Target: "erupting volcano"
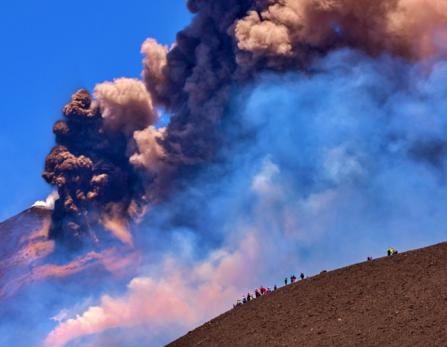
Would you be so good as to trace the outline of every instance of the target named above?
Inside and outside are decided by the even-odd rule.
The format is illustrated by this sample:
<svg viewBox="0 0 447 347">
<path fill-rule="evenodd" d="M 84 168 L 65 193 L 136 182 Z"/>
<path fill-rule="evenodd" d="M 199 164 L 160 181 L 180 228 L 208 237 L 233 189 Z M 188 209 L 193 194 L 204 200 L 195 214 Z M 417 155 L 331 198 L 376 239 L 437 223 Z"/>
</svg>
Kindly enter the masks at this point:
<svg viewBox="0 0 447 347">
<path fill-rule="evenodd" d="M 55 143 L 46 158 L 42 177 L 55 191 L 48 199 L 0 225 L 0 272 L 0 346 L 156 346 L 165 344 L 231 307 L 236 297 L 261 283 L 274 283 L 290 271 L 317 273 L 381 254 L 390 244 L 405 250 L 445 240 L 447 195 L 447 2 L 430 0 L 188 0 L 191 22 L 169 46 L 148 37 L 142 44 L 141 78 L 113 78 L 90 89 L 74 90 L 53 128 Z"/>
</svg>

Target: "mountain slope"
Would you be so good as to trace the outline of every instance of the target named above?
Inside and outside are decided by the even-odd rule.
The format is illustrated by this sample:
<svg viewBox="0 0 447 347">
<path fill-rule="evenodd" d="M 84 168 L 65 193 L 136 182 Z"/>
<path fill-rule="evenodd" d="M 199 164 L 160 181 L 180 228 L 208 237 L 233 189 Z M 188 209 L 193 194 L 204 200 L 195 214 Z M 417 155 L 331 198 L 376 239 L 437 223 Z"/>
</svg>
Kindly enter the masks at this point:
<svg viewBox="0 0 447 347">
<path fill-rule="evenodd" d="M 0 222 L 0 236 L 2 240 L 2 244 L 0 248 L 0 258 L 4 258 L 7 256 L 16 252 L 16 248 L 33 232 L 47 228 L 50 222 L 52 210 L 40 207 L 33 207 L 3 222 Z"/>
<path fill-rule="evenodd" d="M 447 242 L 438 245 L 393 256 L 359 264 L 319 275 L 280 289 L 274 293 L 232 310 L 211 321 L 169 345 L 173 347 L 190 346 L 381 346 L 447 346 L 447 330 L 445 326 L 447 319 Z"/>
<path fill-rule="evenodd" d="M 35 283 L 42 282 L 53 285 L 59 278 L 67 287 L 70 280 L 78 284 L 81 280 L 85 281 L 89 280 L 89 276 L 100 285 L 105 285 L 107 277 L 112 281 L 125 280 L 132 275 L 128 268 L 137 263 L 139 255 L 134 249 L 116 242 L 111 242 L 88 247 L 73 253 L 66 252 L 62 247 L 58 253 L 55 241 L 48 238 L 49 227 L 51 222 L 51 210 L 38 207 L 33 207 L 5 221 L 0 224 L 0 236 L 2 241 L 0 245 L 0 304 L 4 304 L 2 300 L 12 297 L 23 289 Z"/>
</svg>

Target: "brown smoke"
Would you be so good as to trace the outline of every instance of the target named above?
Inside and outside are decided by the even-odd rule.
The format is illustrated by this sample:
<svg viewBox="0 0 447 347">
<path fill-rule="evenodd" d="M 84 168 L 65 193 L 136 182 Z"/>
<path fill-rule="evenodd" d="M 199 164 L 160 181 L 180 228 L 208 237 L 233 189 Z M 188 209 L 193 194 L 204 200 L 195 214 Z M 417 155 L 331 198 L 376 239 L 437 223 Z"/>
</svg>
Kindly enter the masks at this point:
<svg viewBox="0 0 447 347">
<path fill-rule="evenodd" d="M 334 49 L 346 47 L 358 49 L 369 55 L 391 54 L 410 60 L 422 59 L 435 54 L 442 54 L 447 36 L 447 4 L 433 0 L 188 0 L 188 7 L 195 15 L 191 24 L 177 35 L 177 39 L 170 49 L 151 39 L 145 41 L 141 50 L 144 55 L 143 82 L 130 79 L 122 79 L 98 85 L 95 90 L 95 100 L 84 90 L 77 92 L 64 110 L 65 120 L 57 122 L 54 128 L 57 145 L 48 156 L 44 176 L 47 181 L 58 188 L 60 198 L 55 205 L 51 235 L 74 235 L 77 240 L 88 230 L 92 230 L 91 221 L 100 221 L 129 244 L 132 238 L 121 229 L 129 219 L 137 216 L 145 204 L 159 200 L 185 173 L 212 158 L 216 151 L 225 142 L 221 130 L 229 98 L 235 87 L 253 80 L 264 71 L 286 72 L 306 69 L 312 61 Z M 172 118 L 166 129 L 157 129 L 153 126 L 157 119 L 157 108 L 165 109 Z"/>
<path fill-rule="evenodd" d="M 134 148 L 133 131 L 142 130 L 153 123 L 157 117 L 150 98 L 141 82 L 128 79 L 121 79 L 114 82 L 98 85 L 95 92 L 98 99 L 94 101 L 88 92 L 84 90 L 77 91 L 64 109 L 65 120 L 58 121 L 54 128 L 57 145 L 47 157 L 43 176 L 47 182 L 57 187 L 60 198 L 56 201 L 53 216 L 53 222 L 49 237 L 64 239 L 69 245 L 77 244 L 86 237 L 98 241 L 96 228 L 99 224 L 114 225 L 126 225 L 129 218 L 133 217 L 146 202 L 139 172 L 130 164 L 129 159 Z"/>
<path fill-rule="evenodd" d="M 94 96 L 98 103 L 104 123 L 105 131 L 122 132 L 127 136 L 131 137 L 134 131 L 143 129 L 157 121 L 158 115 L 153 106 L 152 100 L 143 83 L 137 80 L 125 78 L 121 78 L 111 82 L 102 83 L 96 86 Z"/>
<path fill-rule="evenodd" d="M 235 36 L 238 47 L 242 52 L 239 59 L 245 63 L 266 58 L 273 65 L 278 58 L 305 61 L 316 52 L 323 52 L 338 47 L 347 47 L 358 48 L 369 54 L 375 55 L 385 52 L 409 58 L 420 58 L 435 53 L 436 47 L 433 34 L 445 24 L 447 16 L 447 7 L 436 0 L 368 0 L 361 1 L 353 0 L 306 0 L 300 1 L 284 0 L 282 1 L 261 1 L 265 4 L 260 12 L 250 11 L 246 17 L 238 21 L 235 27 Z"/>
<path fill-rule="evenodd" d="M 419 59 L 438 52 L 439 41 L 447 37 L 447 5 L 435 0 L 262 0 L 228 1 L 190 0 L 187 7 L 196 14 L 191 25 L 179 33 L 176 42 L 170 50 L 151 39 L 144 43 L 142 51 L 145 56 L 144 63 L 143 80 L 159 106 L 166 107 L 173 117 L 163 142 L 168 161 L 177 165 L 194 165 L 210 158 L 220 141 L 218 128 L 225 110 L 232 87 L 251 79 L 260 72 L 268 70 L 285 71 L 304 69 L 315 59 L 336 48 L 348 47 L 359 49 L 370 55 L 389 53 L 409 59 Z"/>
</svg>

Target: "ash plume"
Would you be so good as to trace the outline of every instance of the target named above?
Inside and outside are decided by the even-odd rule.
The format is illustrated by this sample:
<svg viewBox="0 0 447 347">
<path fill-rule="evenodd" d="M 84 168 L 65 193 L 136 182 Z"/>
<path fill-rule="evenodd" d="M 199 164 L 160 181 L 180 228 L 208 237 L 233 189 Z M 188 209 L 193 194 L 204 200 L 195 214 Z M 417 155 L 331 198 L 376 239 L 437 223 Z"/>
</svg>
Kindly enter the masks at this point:
<svg viewBox="0 0 447 347">
<path fill-rule="evenodd" d="M 150 38 L 142 44 L 143 64 L 142 80 L 120 79 L 98 85 L 91 93 L 83 90 L 76 92 L 64 110 L 64 119 L 55 124 L 56 145 L 46 160 L 44 178 L 57 189 L 59 197 L 54 206 L 50 237 L 73 247 L 113 237 L 126 246 L 94 250 L 63 265 L 37 267 L 30 279 L 35 281 L 84 270 L 84 264 L 99 262 L 127 275 L 119 284 L 114 277 L 107 287 L 94 284 L 80 288 L 79 284 L 42 285 L 42 297 L 31 296 L 32 303 L 14 324 L 17 329 L 5 345 L 23 341 L 23 316 L 44 332 L 32 341 L 46 337 L 47 346 L 78 345 L 107 346 L 118 334 L 122 345 L 162 345 L 224 310 L 239 295 L 264 283 L 278 283 L 278 268 L 286 272 L 304 268 L 307 274 L 346 265 L 366 258 L 368 254 L 378 258 L 390 243 L 399 249 L 410 249 L 445 240 L 447 195 L 447 98 L 446 27 L 447 4 L 433 0 L 188 0 L 188 7 L 193 13 L 192 23 L 178 34 L 173 45 L 163 45 Z M 51 332 L 40 316 L 53 317 L 63 308 L 69 311 Z M 168 125 L 157 123 L 159 111 L 171 118 Z M 37 316 L 35 302 L 58 302 L 40 310 Z M 43 239 L 45 254 L 52 252 L 53 241 Z M 8 334 L 8 326 L 0 324 L 1 336 Z M 78 289 L 79 296 L 70 295 L 73 288 Z"/>
<path fill-rule="evenodd" d="M 142 207 L 146 204 L 144 191 L 140 174 L 129 161 L 134 145 L 133 132 L 153 124 L 157 118 L 157 113 L 154 109 L 149 95 L 140 81 L 129 79 L 119 79 L 112 82 L 107 82 L 96 86 L 95 99 L 85 90 L 80 90 L 75 93 L 63 111 L 65 119 L 57 122 L 54 127 L 57 145 L 52 150 L 46 160 L 43 176 L 47 182 L 57 187 L 59 198 L 55 203 L 50 237 L 63 240 L 72 245 L 80 244 L 84 239 L 89 238 L 94 242 L 99 241 L 95 231 L 95 225 L 115 225 L 112 231 L 119 225 L 126 229 L 127 220 L 137 215 Z"/>
<path fill-rule="evenodd" d="M 219 124 L 225 111 L 233 86 L 249 82 L 261 73 L 267 71 L 287 72 L 305 70 L 316 59 L 335 49 L 346 47 L 359 49 L 372 56 L 388 53 L 410 60 L 417 60 L 431 55 L 444 53 L 441 41 L 446 38 L 447 6 L 438 1 L 400 0 L 370 0 L 361 2 L 353 0 L 332 1 L 328 0 L 266 0 L 222 1 L 190 0 L 187 7 L 196 14 L 191 25 L 179 33 L 175 45 L 169 50 L 149 38 L 143 45 L 141 53 L 145 54 L 143 80 L 159 106 L 166 107 L 172 116 L 163 144 L 167 154 L 167 160 L 177 165 L 193 165 L 212 158 L 215 149 L 223 140 L 219 133 Z"/>
<path fill-rule="evenodd" d="M 148 205 L 165 199 L 173 188 L 202 165 L 212 160 L 218 150 L 233 140 L 222 131 L 230 99 L 236 89 L 254 82 L 265 72 L 282 73 L 300 71 L 312 74 L 312 64 L 332 51 L 344 48 L 357 49 L 372 57 L 388 54 L 410 62 L 420 61 L 444 55 L 447 51 L 443 44 L 447 35 L 447 6 L 435 0 L 371 0 L 359 2 L 354 0 L 333 1 L 329 0 L 232 0 L 226 1 L 188 0 L 188 8 L 195 14 L 192 23 L 178 34 L 176 41 L 169 49 L 150 38 L 143 43 L 141 51 L 144 55 L 142 81 L 121 79 L 96 86 L 94 100 L 84 91 L 78 92 L 65 110 L 66 120 L 56 123 L 54 130 L 58 144 L 48 156 L 44 178 L 57 187 L 61 198 L 56 203 L 53 230 L 70 229 L 78 237 L 82 230 L 89 229 L 89 215 L 94 215 L 94 220 L 113 219 L 115 223 L 124 226 Z M 156 129 L 157 111 L 161 107 L 172 117 L 166 129 Z M 83 138 L 82 143 L 73 140 Z"/>
</svg>

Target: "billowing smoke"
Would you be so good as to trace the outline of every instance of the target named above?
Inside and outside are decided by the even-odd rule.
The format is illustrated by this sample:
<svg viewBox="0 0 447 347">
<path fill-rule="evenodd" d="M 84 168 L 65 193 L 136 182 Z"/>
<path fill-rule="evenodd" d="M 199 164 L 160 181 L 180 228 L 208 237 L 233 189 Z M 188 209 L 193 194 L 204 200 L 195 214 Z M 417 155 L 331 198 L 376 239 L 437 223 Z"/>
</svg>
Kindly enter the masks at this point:
<svg viewBox="0 0 447 347">
<path fill-rule="evenodd" d="M 250 82 L 263 72 L 309 71 L 313 61 L 333 50 L 345 47 L 359 49 L 372 56 L 386 53 L 412 60 L 444 55 L 445 49 L 447 6 L 438 1 L 398 0 L 362 1 L 346 0 L 340 1 L 318 0 L 270 0 L 218 1 L 190 0 L 187 5 L 196 15 L 191 25 L 179 33 L 175 44 L 170 49 L 149 38 L 142 46 L 144 57 L 143 83 L 135 80 L 123 79 L 97 85 L 93 100 L 83 91 L 76 94 L 63 113 L 69 120 L 56 123 L 55 130 L 58 145 L 48 157 L 44 178 L 50 183 L 57 186 L 61 197 L 56 205 L 52 235 L 58 235 L 57 230 L 71 229 L 69 234 L 79 238 L 84 230 L 93 230 L 89 225 L 91 220 L 117 219 L 124 226 L 143 211 L 145 205 L 162 200 L 170 189 L 201 164 L 214 158 L 217 150 L 233 139 L 226 138 L 220 128 L 232 93 L 239 86 Z M 172 117 L 167 129 L 156 129 L 157 108 L 164 108 Z M 83 138 L 82 143 L 73 139 Z"/>
<path fill-rule="evenodd" d="M 192 24 L 178 34 L 177 42 L 170 51 L 150 39 L 144 43 L 142 51 L 145 55 L 143 78 L 149 90 L 160 104 L 168 109 L 173 115 L 164 143 L 169 161 L 182 164 L 192 164 L 211 158 L 217 145 L 222 143 L 218 125 L 227 106 L 228 99 L 234 86 L 249 81 L 262 71 L 271 70 L 280 72 L 302 70 L 310 66 L 313 60 L 332 50 L 343 47 L 358 48 L 371 55 L 388 53 L 410 59 L 422 58 L 432 54 L 444 53 L 445 48 L 447 6 L 438 1 L 398 0 L 363 1 L 347 0 L 340 1 L 320 0 L 297 1 L 293 0 L 218 1 L 190 0 L 187 5 L 196 15 Z"/>
<path fill-rule="evenodd" d="M 57 144 L 47 158 L 43 176 L 47 182 L 57 187 L 60 198 L 55 203 L 52 226 L 50 236 L 57 239 L 62 239 L 75 246 L 88 237 L 93 243 L 99 240 L 94 224 L 101 224 L 112 231 L 125 228 L 128 220 L 137 216 L 147 203 L 141 175 L 129 160 L 135 153 L 137 145 L 133 137 L 134 131 L 142 131 L 155 123 L 158 117 L 151 98 L 141 81 L 123 78 L 100 84 L 96 86 L 94 98 L 85 90 L 77 91 L 64 109 L 65 120 L 59 121 L 53 126 Z"/>
<path fill-rule="evenodd" d="M 218 313 L 212 309 L 219 302 L 219 312 L 251 287 L 278 283 L 278 269 L 294 272 L 301 270 L 314 273 L 377 255 L 390 244 L 405 249 L 440 241 L 446 228 L 445 209 L 447 205 L 447 135 L 446 102 L 447 5 L 437 0 L 188 0 L 188 8 L 195 14 L 192 23 L 178 34 L 176 42 L 170 48 L 148 38 L 140 49 L 144 56 L 142 80 L 122 79 L 97 85 L 93 93 L 78 91 L 64 110 L 64 119 L 53 126 L 57 144 L 46 160 L 44 178 L 58 189 L 59 199 L 55 201 L 50 236 L 69 245 L 92 243 L 112 235 L 141 256 L 142 265 L 129 272 L 128 286 L 98 287 L 87 304 L 84 296 L 75 299 L 62 296 L 58 310 L 52 306 L 50 318 L 68 307 L 72 313 L 39 335 L 47 346 L 80 345 L 110 346 L 117 341 L 123 345 L 160 344 Z M 171 122 L 162 129 L 157 123 L 159 111 L 168 114 Z M 134 233 L 128 231 L 134 220 L 139 220 Z M 121 252 L 113 249 L 113 264 Z M 94 257 L 104 259 L 99 251 Z"/>
</svg>

